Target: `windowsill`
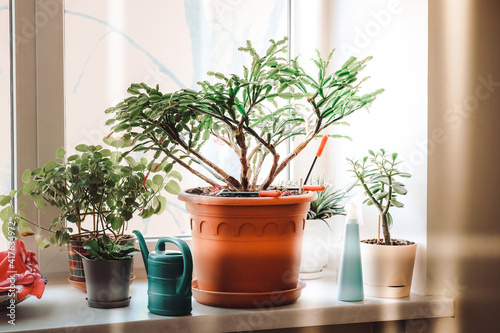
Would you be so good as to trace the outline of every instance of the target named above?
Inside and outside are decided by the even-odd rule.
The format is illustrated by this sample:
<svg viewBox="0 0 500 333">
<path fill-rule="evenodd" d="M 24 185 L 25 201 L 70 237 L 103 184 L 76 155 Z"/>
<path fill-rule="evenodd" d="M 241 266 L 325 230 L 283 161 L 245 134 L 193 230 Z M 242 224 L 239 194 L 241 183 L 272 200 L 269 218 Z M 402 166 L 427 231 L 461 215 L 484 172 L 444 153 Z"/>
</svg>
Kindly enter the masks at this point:
<svg viewBox="0 0 500 333">
<path fill-rule="evenodd" d="M 2 331 L 9 332 L 41 331 L 54 332 L 136 332 L 140 330 L 178 332 L 226 332 L 342 324 L 447 317 L 454 316 L 454 299 L 435 296 L 412 295 L 404 299 L 390 299 L 366 298 L 363 302 L 350 303 L 337 301 L 335 279 L 328 271 L 322 279 L 306 281 L 307 285 L 298 301 L 293 304 L 269 309 L 229 309 L 206 306 L 198 303 L 193 299 L 193 310 L 191 315 L 180 317 L 169 317 L 150 314 L 147 309 L 147 280 L 138 278 L 131 286 L 132 303 L 129 307 L 114 309 L 95 309 L 87 307 L 86 295 L 70 286 L 65 277 L 59 276 L 50 277 L 43 297 L 39 300 L 33 297 L 17 306 L 15 326 L 8 325 L 5 315 L 0 325 Z"/>
</svg>

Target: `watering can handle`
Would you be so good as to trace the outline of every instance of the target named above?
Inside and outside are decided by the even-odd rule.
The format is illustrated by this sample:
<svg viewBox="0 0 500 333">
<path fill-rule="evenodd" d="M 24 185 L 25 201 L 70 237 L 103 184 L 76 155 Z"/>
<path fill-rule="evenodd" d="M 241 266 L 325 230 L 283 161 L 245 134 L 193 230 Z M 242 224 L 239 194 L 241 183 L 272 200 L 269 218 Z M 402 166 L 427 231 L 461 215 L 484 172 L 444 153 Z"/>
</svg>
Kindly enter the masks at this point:
<svg viewBox="0 0 500 333">
<path fill-rule="evenodd" d="M 191 252 L 187 243 L 180 239 L 176 238 L 161 238 L 156 245 L 156 253 L 160 253 L 160 251 L 165 251 L 165 243 L 171 243 L 176 245 L 181 251 L 183 258 L 183 264 L 184 264 L 182 276 L 178 279 L 177 284 L 176 291 L 178 295 L 190 295 L 191 291 L 192 273 L 193 268 L 192 257 Z"/>
</svg>

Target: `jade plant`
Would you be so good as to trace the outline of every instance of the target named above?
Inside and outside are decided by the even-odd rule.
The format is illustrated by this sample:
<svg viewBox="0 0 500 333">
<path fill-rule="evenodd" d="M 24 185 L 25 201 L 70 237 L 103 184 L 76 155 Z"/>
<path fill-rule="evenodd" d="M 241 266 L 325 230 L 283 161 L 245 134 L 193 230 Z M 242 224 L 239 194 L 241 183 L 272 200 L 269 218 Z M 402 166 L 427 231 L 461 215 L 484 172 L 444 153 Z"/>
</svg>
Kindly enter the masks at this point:
<svg viewBox="0 0 500 333">
<path fill-rule="evenodd" d="M 351 56 L 337 71 L 330 68 L 333 50 L 325 61 L 320 55 L 314 61 L 317 68 L 314 74 L 306 72 L 300 65 L 298 58 L 286 60 L 287 46 L 286 38 L 278 41 L 270 40 L 270 45 L 265 54 L 259 55 L 250 41 L 238 50 L 248 53 L 252 58 L 251 64 L 243 67 L 243 73 L 229 75 L 218 72 L 208 72 L 214 79 L 199 82 L 199 90 L 183 89 L 167 93 L 160 92 L 159 86 L 151 87 L 143 83 L 133 83 L 128 90 L 130 97 L 105 111 L 113 115 L 106 124 L 112 125 L 112 130 L 135 143 L 130 151 L 154 151 L 157 157 L 163 155 L 214 187 L 225 185 L 231 189 L 241 191 L 267 189 L 282 170 L 315 138 L 332 125 L 345 123 L 344 118 L 372 102 L 383 89 L 360 95 L 360 85 L 368 78 L 357 79 L 371 57 L 359 60 Z M 241 166 L 239 179 L 235 178 L 202 153 L 202 147 L 211 136 L 223 142 L 233 150 Z M 301 139 L 285 157 L 281 157 L 277 148 L 289 139 Z M 270 160 L 267 173 L 259 177 L 267 160 Z M 207 171 L 203 173 L 196 165 Z"/>
<path fill-rule="evenodd" d="M 127 223 L 137 211 L 143 219 L 163 212 L 166 207 L 166 198 L 159 193 L 164 188 L 176 194 L 180 188 L 175 179 L 181 180 L 180 174 L 170 170 L 173 166 L 165 161 L 161 163 L 149 162 L 144 157 L 137 161 L 130 156 L 123 156 L 123 152 L 106 149 L 99 145 L 81 145 L 75 146 L 78 153 L 67 157 L 63 147 L 56 152 L 56 159 L 46 163 L 40 168 L 25 171 L 22 176 L 23 186 L 7 195 L 0 196 L 0 205 L 5 206 L 0 212 L 4 235 L 8 235 L 8 228 L 14 229 L 17 238 L 35 234 L 38 245 L 43 249 L 51 244 L 60 246 L 68 242 L 71 237 L 83 237 L 83 239 L 97 239 L 107 234 L 112 235 L 117 241 L 123 237 Z M 58 215 L 52 221 L 50 227 L 46 228 L 28 220 L 23 210 L 28 203 L 21 203 L 15 212 L 12 201 L 15 197 L 27 197 L 34 202 L 38 210 L 43 211 L 47 205 L 58 208 Z M 51 233 L 50 242 L 43 236 L 41 230 Z M 124 145 L 124 140 L 114 140 L 113 146 Z M 160 169 L 170 171 L 164 175 L 159 174 Z M 167 178 L 171 178 L 167 183 Z"/>
<path fill-rule="evenodd" d="M 397 166 L 402 162 L 398 160 L 398 153 L 388 154 L 384 149 L 380 149 L 377 153 L 369 149 L 369 156 L 365 156 L 360 160 L 355 160 L 347 159 L 352 167 L 350 171 L 354 173 L 366 196 L 364 203 L 377 207 L 381 217 L 384 240 L 384 244 L 392 244 L 391 235 L 389 230 L 393 223 L 393 219 L 389 211 L 390 207 L 396 207 L 401 208 L 405 206 L 397 198 L 398 195 L 407 195 L 407 190 L 401 180 L 401 178 L 410 178 L 411 174 L 397 170 Z"/>
</svg>

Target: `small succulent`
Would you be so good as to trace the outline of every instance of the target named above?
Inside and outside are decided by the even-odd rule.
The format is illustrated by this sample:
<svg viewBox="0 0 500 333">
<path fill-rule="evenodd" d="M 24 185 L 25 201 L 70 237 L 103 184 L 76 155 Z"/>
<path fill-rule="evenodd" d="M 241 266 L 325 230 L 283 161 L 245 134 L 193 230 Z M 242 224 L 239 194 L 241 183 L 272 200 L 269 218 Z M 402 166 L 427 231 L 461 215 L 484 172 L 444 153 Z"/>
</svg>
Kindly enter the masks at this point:
<svg viewBox="0 0 500 333">
<path fill-rule="evenodd" d="M 355 160 L 347 159 L 353 168 L 349 171 L 352 171 L 362 187 L 366 196 L 365 204 L 376 206 L 380 213 L 382 220 L 382 226 L 385 244 L 392 244 L 391 237 L 389 229 L 392 224 L 393 220 L 389 210 L 392 206 L 400 208 L 404 207 L 404 204 L 397 200 L 397 195 L 406 195 L 407 191 L 400 178 L 410 178 L 411 174 L 397 170 L 397 166 L 402 162 L 397 160 L 398 153 L 388 154 L 384 149 L 380 149 L 377 153 L 369 149 L 369 156 L 365 156 L 360 160 Z"/>
<path fill-rule="evenodd" d="M 331 217 L 335 215 L 345 215 L 344 206 L 346 204 L 342 202 L 351 188 L 344 189 L 340 189 L 336 187 L 332 184 L 326 183 L 321 177 L 312 181 L 312 183 L 317 184 L 321 184 L 325 186 L 325 191 L 317 192 L 318 196 L 316 200 L 311 203 L 310 208 L 308 212 L 307 219 L 319 219 L 324 220 Z"/>
</svg>

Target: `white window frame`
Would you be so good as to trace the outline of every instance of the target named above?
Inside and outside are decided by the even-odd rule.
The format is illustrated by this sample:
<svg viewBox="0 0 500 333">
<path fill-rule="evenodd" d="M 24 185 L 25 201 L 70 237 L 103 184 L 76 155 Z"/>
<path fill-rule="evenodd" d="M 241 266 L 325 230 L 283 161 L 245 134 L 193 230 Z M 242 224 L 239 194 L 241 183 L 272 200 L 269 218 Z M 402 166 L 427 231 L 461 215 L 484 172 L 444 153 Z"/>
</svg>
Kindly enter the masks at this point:
<svg viewBox="0 0 500 333">
<path fill-rule="evenodd" d="M 31 169 L 53 159 L 54 153 L 58 148 L 64 145 L 64 83 L 63 60 L 63 26 L 64 13 L 62 0 L 11 0 L 12 20 L 15 34 L 13 43 L 14 47 L 13 57 L 14 85 L 13 104 L 15 109 L 14 130 L 15 189 L 22 186 L 21 176 L 24 169 Z M 39 250 L 34 239 L 30 237 L 23 239 L 30 249 L 37 252 L 41 268 L 45 272 L 63 271 L 67 269 L 67 253 L 61 249 L 52 247 L 43 251 Z M 29 205 L 24 211 L 30 221 L 36 221 L 40 226 L 49 227 L 54 210 L 48 207 L 45 214 L 40 214 L 33 205 Z"/>
</svg>

